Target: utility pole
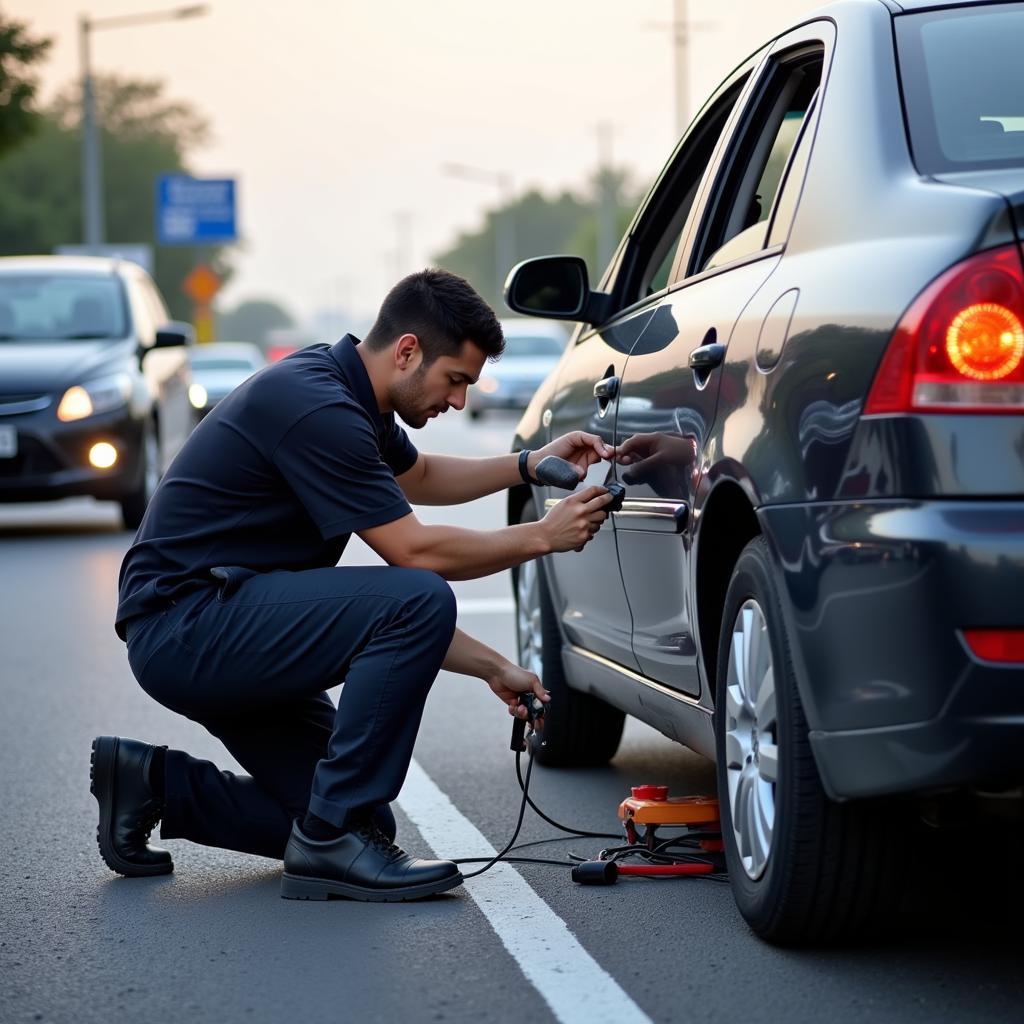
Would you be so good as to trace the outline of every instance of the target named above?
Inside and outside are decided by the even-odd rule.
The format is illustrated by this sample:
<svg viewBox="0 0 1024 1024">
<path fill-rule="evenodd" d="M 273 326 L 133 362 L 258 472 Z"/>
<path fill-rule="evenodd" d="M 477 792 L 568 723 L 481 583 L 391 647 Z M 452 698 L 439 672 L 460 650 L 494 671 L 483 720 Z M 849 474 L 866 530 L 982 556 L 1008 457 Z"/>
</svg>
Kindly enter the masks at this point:
<svg viewBox="0 0 1024 1024">
<path fill-rule="evenodd" d="M 673 21 L 672 26 L 674 54 L 675 104 L 676 134 L 677 139 L 681 138 L 689 123 L 689 102 L 687 48 L 688 44 L 687 7 L 686 0 L 673 0 Z"/>
<path fill-rule="evenodd" d="M 442 167 L 442 171 L 449 176 L 498 186 L 501 204 L 494 214 L 495 254 L 495 272 L 496 292 L 500 293 L 506 276 L 515 262 L 516 244 L 516 234 L 512 198 L 513 191 L 512 180 L 508 174 L 458 163 L 447 162 Z"/>
<path fill-rule="evenodd" d="M 183 19 L 206 14 L 207 5 L 197 4 L 165 10 L 128 15 L 92 19 L 87 15 L 79 16 L 79 48 L 82 86 L 82 211 L 84 243 L 88 246 L 98 248 L 105 243 L 105 220 L 100 133 L 98 129 L 94 85 L 91 67 L 91 33 L 98 29 L 129 27 L 157 22 Z"/>
<path fill-rule="evenodd" d="M 689 124 L 690 117 L 689 102 L 689 78 L 688 49 L 691 33 L 696 30 L 711 28 L 713 23 L 705 22 L 691 23 L 689 20 L 686 0 L 672 0 L 673 8 L 671 22 L 646 22 L 646 28 L 670 31 L 672 42 L 673 66 L 675 134 L 676 142 L 681 138 Z"/>
</svg>

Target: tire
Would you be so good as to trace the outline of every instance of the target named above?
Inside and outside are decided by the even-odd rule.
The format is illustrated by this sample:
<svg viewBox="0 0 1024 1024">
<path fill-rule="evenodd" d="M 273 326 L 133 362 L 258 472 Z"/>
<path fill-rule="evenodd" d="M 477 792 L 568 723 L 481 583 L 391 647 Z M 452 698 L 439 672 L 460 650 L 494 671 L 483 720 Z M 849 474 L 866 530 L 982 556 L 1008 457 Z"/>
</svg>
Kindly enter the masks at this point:
<svg viewBox="0 0 1024 1024">
<path fill-rule="evenodd" d="M 605 764 L 618 750 L 626 714 L 594 696 L 572 689 L 566 679 L 561 659 L 563 640 L 545 579 L 541 560 L 537 559 L 523 564 L 513 571 L 516 605 L 516 629 L 519 663 L 537 674 L 552 695 L 541 736 L 543 743 L 535 747 L 534 756 L 539 763 L 548 766 L 593 766 Z M 532 501 L 528 501 L 519 519 L 520 523 L 536 522 L 538 518 Z"/>
<path fill-rule="evenodd" d="M 140 448 L 139 481 L 135 489 L 123 496 L 120 501 L 123 524 L 126 529 L 137 530 L 140 526 L 146 510 L 160 479 L 160 459 L 159 444 L 156 428 L 152 421 L 147 421 L 143 431 Z"/>
<path fill-rule="evenodd" d="M 751 540 L 738 558 L 726 596 L 717 665 L 715 725 L 717 772 L 723 838 L 731 886 L 739 911 L 761 938 L 781 944 L 847 941 L 888 924 L 896 908 L 897 858 L 906 849 L 900 838 L 903 828 L 895 804 L 869 801 L 840 804 L 830 801 L 823 790 L 810 745 L 766 540 L 761 536 Z"/>
</svg>

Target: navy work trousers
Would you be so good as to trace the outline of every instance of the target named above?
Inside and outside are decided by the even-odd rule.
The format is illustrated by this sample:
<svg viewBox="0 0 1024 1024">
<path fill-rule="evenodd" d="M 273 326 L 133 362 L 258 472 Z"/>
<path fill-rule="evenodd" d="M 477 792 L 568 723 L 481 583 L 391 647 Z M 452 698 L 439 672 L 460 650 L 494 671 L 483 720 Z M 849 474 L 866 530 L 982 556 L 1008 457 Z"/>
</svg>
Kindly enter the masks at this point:
<svg viewBox="0 0 1024 1024">
<path fill-rule="evenodd" d="M 382 824 L 394 823 L 387 805 L 397 797 L 408 769 L 426 697 L 447 653 L 455 630 L 456 606 L 451 587 L 433 572 L 393 567 L 337 567 L 256 574 L 244 569 L 227 569 L 222 587 L 210 586 L 176 601 L 164 611 L 130 621 L 127 633 L 129 663 L 142 688 L 162 705 L 197 722 L 221 740 L 249 776 L 239 776 L 177 750 L 167 750 L 162 838 L 185 838 L 201 844 L 281 858 L 294 820 L 307 810 L 342 828 L 356 814 L 374 814 Z M 344 681 L 337 710 L 324 690 Z"/>
</svg>

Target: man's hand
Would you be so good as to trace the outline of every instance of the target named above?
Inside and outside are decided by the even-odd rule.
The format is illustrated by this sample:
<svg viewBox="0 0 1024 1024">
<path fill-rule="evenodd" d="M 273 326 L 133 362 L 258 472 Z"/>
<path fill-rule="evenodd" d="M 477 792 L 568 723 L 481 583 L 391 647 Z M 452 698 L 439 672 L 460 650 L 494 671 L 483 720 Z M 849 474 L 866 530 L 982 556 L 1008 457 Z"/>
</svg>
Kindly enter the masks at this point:
<svg viewBox="0 0 1024 1024">
<path fill-rule="evenodd" d="M 507 707 L 511 715 L 523 719 L 528 717 L 527 708 L 518 706 L 519 694 L 532 693 L 545 703 L 550 702 L 550 694 L 543 687 L 537 675 L 510 662 L 506 661 L 495 674 L 488 676 L 486 680 L 489 687 Z"/>
<path fill-rule="evenodd" d="M 589 467 L 603 460 L 609 460 L 615 455 L 615 448 L 604 443 L 599 436 L 579 431 L 573 431 L 554 440 L 547 445 L 535 451 L 528 457 L 527 466 L 531 476 L 535 476 L 536 465 L 544 458 L 550 456 L 557 456 L 571 463 L 576 468 L 579 480 L 584 478 Z"/>
<path fill-rule="evenodd" d="M 552 552 L 579 551 L 597 533 L 608 514 L 603 508 L 612 501 L 612 495 L 603 487 L 593 486 L 560 500 L 549 510 L 540 523 Z"/>
</svg>

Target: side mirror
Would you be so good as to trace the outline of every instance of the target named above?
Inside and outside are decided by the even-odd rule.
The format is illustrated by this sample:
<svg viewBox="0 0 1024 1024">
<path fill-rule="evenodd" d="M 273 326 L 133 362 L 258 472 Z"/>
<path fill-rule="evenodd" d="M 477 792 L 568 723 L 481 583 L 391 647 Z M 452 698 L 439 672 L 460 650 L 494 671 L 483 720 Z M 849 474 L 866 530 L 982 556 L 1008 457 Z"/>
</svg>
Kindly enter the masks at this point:
<svg viewBox="0 0 1024 1024">
<path fill-rule="evenodd" d="M 170 321 L 157 330 L 153 348 L 163 348 L 187 346 L 193 345 L 195 341 L 195 334 L 193 326 L 185 322 L 175 321 Z"/>
<path fill-rule="evenodd" d="M 607 295 L 590 291 L 586 264 L 581 257 L 560 255 L 535 258 L 521 262 L 511 270 L 504 286 L 505 301 L 511 310 L 528 315 L 560 320 L 600 323 L 606 318 Z"/>
</svg>

